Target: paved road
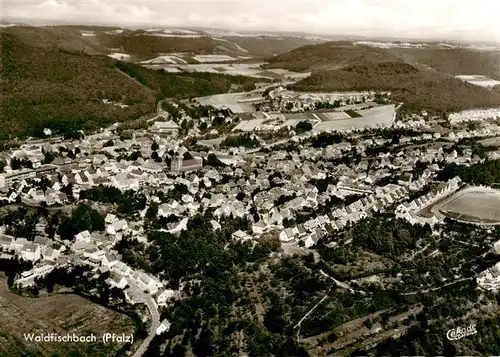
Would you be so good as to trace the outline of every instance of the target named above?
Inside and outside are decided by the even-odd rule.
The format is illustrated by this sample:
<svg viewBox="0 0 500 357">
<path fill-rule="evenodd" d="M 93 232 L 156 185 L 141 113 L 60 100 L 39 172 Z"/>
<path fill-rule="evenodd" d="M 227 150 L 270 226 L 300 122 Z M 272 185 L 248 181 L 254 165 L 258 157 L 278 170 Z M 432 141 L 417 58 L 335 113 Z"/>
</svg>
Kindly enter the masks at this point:
<svg viewBox="0 0 500 357">
<path fill-rule="evenodd" d="M 156 331 L 160 324 L 160 317 L 157 305 L 153 298 L 148 294 L 143 291 L 136 282 L 129 278 L 129 284 L 132 289 L 142 298 L 148 309 L 151 315 L 151 325 L 149 331 L 148 337 L 144 340 L 140 346 L 136 351 L 132 357 L 141 357 L 147 350 L 149 345 L 156 334 Z"/>
</svg>

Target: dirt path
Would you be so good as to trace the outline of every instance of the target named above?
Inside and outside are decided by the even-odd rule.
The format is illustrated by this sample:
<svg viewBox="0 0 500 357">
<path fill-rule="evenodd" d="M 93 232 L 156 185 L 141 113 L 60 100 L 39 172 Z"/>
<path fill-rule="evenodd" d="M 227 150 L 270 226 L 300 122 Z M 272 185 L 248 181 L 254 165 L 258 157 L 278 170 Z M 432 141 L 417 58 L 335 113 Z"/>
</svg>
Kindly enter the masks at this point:
<svg viewBox="0 0 500 357">
<path fill-rule="evenodd" d="M 301 323 L 327 298 L 331 290 L 331 288 L 330 288 L 323 298 L 312 308 L 307 312 L 306 313 L 302 318 L 294 327 L 295 328 L 293 329 L 298 328 L 297 333 L 297 340 L 300 341 L 300 331 Z"/>
<path fill-rule="evenodd" d="M 401 293 L 402 296 L 406 296 L 415 295 L 421 293 L 425 293 L 437 291 L 445 287 L 453 285 L 458 283 L 461 282 L 474 279 L 474 277 L 470 277 L 468 278 L 462 278 L 435 288 L 430 288 L 416 291 L 405 293 Z"/>
</svg>

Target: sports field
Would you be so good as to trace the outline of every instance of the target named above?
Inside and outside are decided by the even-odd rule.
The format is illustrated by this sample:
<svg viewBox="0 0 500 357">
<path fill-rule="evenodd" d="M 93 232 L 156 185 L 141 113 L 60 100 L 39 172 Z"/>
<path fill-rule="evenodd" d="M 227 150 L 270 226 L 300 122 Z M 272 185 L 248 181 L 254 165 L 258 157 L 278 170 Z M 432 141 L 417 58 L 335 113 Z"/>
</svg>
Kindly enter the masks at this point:
<svg viewBox="0 0 500 357">
<path fill-rule="evenodd" d="M 500 191 L 495 189 L 479 187 L 469 187 L 458 192 L 440 204 L 436 209 L 445 216 L 463 222 L 490 225 L 500 224 Z"/>
</svg>

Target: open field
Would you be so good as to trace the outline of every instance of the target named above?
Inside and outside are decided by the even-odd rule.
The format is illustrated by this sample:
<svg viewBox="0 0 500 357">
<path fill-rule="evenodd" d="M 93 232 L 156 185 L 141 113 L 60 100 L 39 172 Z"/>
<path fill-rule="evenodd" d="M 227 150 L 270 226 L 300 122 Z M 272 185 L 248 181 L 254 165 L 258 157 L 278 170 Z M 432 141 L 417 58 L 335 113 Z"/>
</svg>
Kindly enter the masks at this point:
<svg viewBox="0 0 500 357">
<path fill-rule="evenodd" d="M 88 335 L 92 332 L 98 337 L 98 341 L 102 339 L 102 334 L 106 332 L 119 334 L 124 333 L 129 334 L 133 332 L 134 328 L 132 320 L 128 317 L 91 302 L 79 296 L 71 294 L 65 294 L 35 298 L 22 297 L 10 292 L 6 285 L 6 279 L 0 276 L 0 356 L 23 356 L 30 351 L 41 356 L 79 356 L 104 357 L 111 356 L 121 348 L 121 344 L 113 344 L 105 345 L 99 342 L 95 343 L 48 343 L 26 342 L 23 334 L 33 333 L 37 335 L 50 333 Z"/>
<path fill-rule="evenodd" d="M 486 146 L 499 146 L 500 144 L 500 137 L 496 136 L 498 137 L 493 137 L 484 139 L 479 141 L 480 144 Z"/>
<path fill-rule="evenodd" d="M 249 132 L 253 131 L 258 127 L 263 124 L 266 120 L 264 119 L 252 119 L 250 120 L 245 120 L 240 122 L 233 130 L 233 131 L 240 130 L 245 132 Z"/>
<path fill-rule="evenodd" d="M 111 53 L 107 55 L 108 57 L 119 60 L 128 60 L 130 59 L 130 55 L 123 53 Z"/>
<path fill-rule="evenodd" d="M 317 116 L 323 121 L 328 121 L 343 120 L 352 118 L 347 114 L 348 113 L 343 112 L 326 112 L 322 113 L 316 113 Z"/>
<path fill-rule="evenodd" d="M 393 123 L 395 114 L 395 105 L 387 105 L 359 111 L 358 112 L 361 116 L 357 118 L 353 118 L 346 114 L 345 119 L 339 118 L 339 114 L 335 112 L 329 113 L 321 113 L 317 115 L 322 119 L 325 118 L 329 118 L 329 121 L 323 121 L 313 128 L 314 131 L 343 131 L 348 130 L 369 128 L 384 127 L 390 126 Z"/>
<path fill-rule="evenodd" d="M 448 199 L 435 206 L 433 210 L 447 217 L 463 222 L 490 225 L 500 224 L 500 191 L 495 189 L 483 187 L 468 187 L 453 195 Z"/>
<path fill-rule="evenodd" d="M 152 59 L 140 62 L 143 64 L 184 64 L 188 63 L 185 60 L 178 56 L 172 55 L 167 55 L 163 56 L 158 56 Z"/>
<path fill-rule="evenodd" d="M 500 85 L 500 81 L 492 79 L 486 76 L 482 75 L 458 75 L 460 76 L 456 76 L 456 78 L 460 79 L 471 84 L 472 84 L 483 87 L 493 87 L 497 85 Z"/>
<path fill-rule="evenodd" d="M 198 141 L 197 144 L 203 145 L 211 147 L 220 145 L 223 141 L 224 141 L 225 137 L 218 137 L 218 138 L 203 140 Z"/>
<path fill-rule="evenodd" d="M 226 55 L 197 55 L 192 58 L 201 63 L 219 62 L 223 62 L 232 61 L 236 60 L 236 58 Z"/>
<path fill-rule="evenodd" d="M 285 119 L 290 120 L 318 120 L 318 118 L 315 113 L 306 112 L 304 113 L 290 113 L 284 114 Z"/>
<path fill-rule="evenodd" d="M 239 75 L 257 78 L 261 78 L 273 80 L 284 80 L 288 79 L 295 80 L 300 80 L 311 74 L 309 73 L 299 73 L 287 71 L 267 70 L 261 68 L 262 62 L 258 63 L 209 63 L 189 64 L 170 62 L 157 62 L 145 61 L 147 62 L 142 62 L 146 67 L 154 69 L 163 69 L 168 71 L 172 68 L 189 72 L 199 72 L 220 73 L 228 75 Z M 223 56 L 218 56 L 213 58 L 219 58 L 219 61 L 222 61 Z M 210 61 L 199 61 L 201 62 L 219 62 L 214 60 Z M 227 58 L 223 61 L 230 61 L 229 57 Z M 193 57 L 196 60 L 201 56 Z M 160 56 L 163 57 L 170 57 L 168 56 Z"/>
<path fill-rule="evenodd" d="M 261 102 L 265 99 L 261 96 L 245 93 L 233 93 L 229 94 L 224 94 L 195 98 L 201 105 L 210 105 L 214 107 L 219 109 L 223 107 L 229 108 L 233 113 L 237 113 L 254 112 L 256 111 L 253 103 Z"/>
</svg>

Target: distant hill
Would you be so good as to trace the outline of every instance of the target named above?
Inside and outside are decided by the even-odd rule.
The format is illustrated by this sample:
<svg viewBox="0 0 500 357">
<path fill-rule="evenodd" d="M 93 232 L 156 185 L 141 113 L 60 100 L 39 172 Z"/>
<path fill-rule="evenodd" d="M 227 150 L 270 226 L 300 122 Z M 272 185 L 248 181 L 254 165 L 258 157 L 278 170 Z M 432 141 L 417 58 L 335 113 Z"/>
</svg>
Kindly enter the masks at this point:
<svg viewBox="0 0 500 357">
<path fill-rule="evenodd" d="M 308 71 L 331 70 L 355 64 L 387 62 L 398 58 L 385 50 L 366 46 L 353 45 L 352 42 L 342 41 L 337 42 L 329 42 L 317 45 L 307 45 L 269 59 L 269 63 L 265 68 L 284 68 L 293 71 Z"/>
<path fill-rule="evenodd" d="M 269 68 L 284 68 L 301 71 L 312 70 L 330 70 L 354 64 L 387 62 L 400 60 L 412 64 L 421 64 L 443 73 L 456 75 L 465 74 L 480 74 L 487 75 L 500 80 L 500 50 L 489 51 L 474 49 L 467 47 L 448 47 L 439 43 L 425 43 L 420 47 L 416 46 L 411 48 L 399 47 L 381 48 L 345 41 L 339 41 L 301 47 L 269 59 Z"/>
<path fill-rule="evenodd" d="M 500 107 L 500 96 L 498 91 L 493 91 L 466 83 L 454 78 L 454 75 L 462 72 L 483 74 L 482 72 L 489 74 L 496 73 L 495 65 L 488 66 L 496 54 L 459 48 L 448 50 L 431 48 L 412 48 L 408 49 L 394 48 L 380 48 L 344 42 L 329 42 L 324 44 L 301 47 L 271 59 L 268 68 L 284 68 L 297 71 L 313 71 L 311 76 L 291 86 L 293 90 L 304 91 L 371 90 L 376 91 L 391 91 L 394 100 L 406 102 L 403 110 L 419 111 L 425 109 L 436 114 L 481 107 Z"/>
<path fill-rule="evenodd" d="M 500 80 L 500 51 L 484 51 L 465 48 L 445 48 L 430 47 L 417 49 L 394 48 L 390 50 L 391 54 L 396 56 L 407 62 L 424 64 L 440 72 L 456 75 L 471 74 L 482 74 Z"/>
<path fill-rule="evenodd" d="M 258 80 L 245 77 L 235 77 L 205 73 L 185 73 L 173 74 L 147 69 L 133 64 L 120 62 L 105 56 L 87 54 L 95 49 L 91 46 L 81 47 L 81 51 L 67 50 L 73 43 L 74 36 L 70 31 L 64 36 L 58 32 L 54 33 L 51 28 L 22 28 L 12 31 L 13 27 L 0 30 L 0 120 L 0 139 L 6 139 L 10 135 L 27 135 L 40 136 L 44 127 L 55 129 L 67 135 L 72 135 L 78 129 L 92 130 L 114 122 L 137 118 L 155 110 L 157 99 L 169 96 L 184 98 L 227 92 L 233 84 L 244 86 L 251 84 Z M 125 108 L 102 103 L 101 99 L 107 99 L 129 105 Z M 39 42 L 32 41 L 34 37 L 40 38 Z"/>
<path fill-rule="evenodd" d="M 102 26 L 66 25 L 62 26 L 47 26 L 41 27 L 19 26 L 7 27 L 2 30 L 28 42 L 37 43 L 44 47 L 48 46 L 73 51 L 105 55 L 113 53 L 124 53 L 130 56 L 128 60 L 137 62 L 154 58 L 159 55 L 171 53 L 185 53 L 189 55 L 227 55 L 237 58 L 256 58 L 260 59 L 289 51 L 304 45 L 322 43 L 325 39 L 303 36 L 286 36 L 255 34 L 237 34 L 232 32 L 222 31 L 214 32 L 199 30 L 167 29 L 141 29 L 135 30 Z"/>
</svg>

